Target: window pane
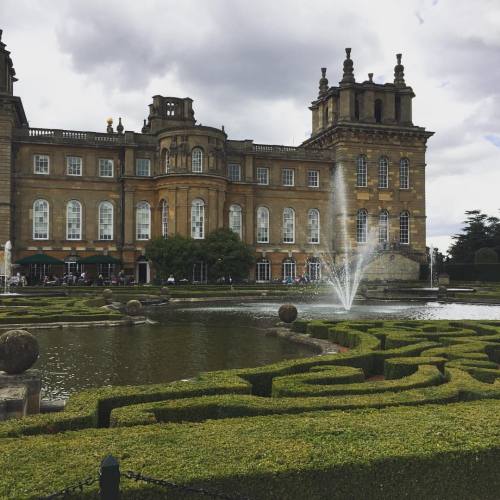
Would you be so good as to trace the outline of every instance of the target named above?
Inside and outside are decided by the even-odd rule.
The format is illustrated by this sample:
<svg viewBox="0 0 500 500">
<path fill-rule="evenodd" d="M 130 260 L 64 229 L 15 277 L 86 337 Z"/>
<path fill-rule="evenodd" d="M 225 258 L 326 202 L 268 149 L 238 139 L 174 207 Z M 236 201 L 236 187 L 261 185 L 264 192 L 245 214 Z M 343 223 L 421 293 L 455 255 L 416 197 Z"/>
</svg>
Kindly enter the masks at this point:
<svg viewBox="0 0 500 500">
<path fill-rule="evenodd" d="M 295 170 L 286 168 L 282 170 L 282 182 L 283 186 L 294 186 L 294 171 Z"/>
<path fill-rule="evenodd" d="M 150 205 L 146 202 L 142 202 L 137 205 L 136 212 L 136 240 L 150 240 L 150 232 L 151 216 Z"/>
<path fill-rule="evenodd" d="M 379 188 L 387 188 L 388 186 L 388 162 L 387 158 L 384 157 L 379 159 Z"/>
<path fill-rule="evenodd" d="M 237 181 L 235 182 L 241 181 L 241 169 L 240 165 L 236 164 L 232 164 L 228 165 L 228 176 L 231 181 Z"/>
<path fill-rule="evenodd" d="M 113 160 L 109 159 L 99 159 L 99 176 L 104 177 L 113 177 Z"/>
<path fill-rule="evenodd" d="M 191 235 L 193 239 L 204 239 L 204 204 L 203 200 L 196 199 L 192 201 L 191 212 Z"/>
<path fill-rule="evenodd" d="M 269 169 L 266 167 L 258 167 L 256 171 L 256 179 L 258 184 L 263 185 L 268 185 L 269 183 Z"/>
<path fill-rule="evenodd" d="M 408 212 L 403 212 L 400 216 L 400 243 L 403 244 L 409 244 L 409 216 Z"/>
<path fill-rule="evenodd" d="M 34 155 L 34 173 L 39 174 L 49 174 L 49 156 L 47 155 Z"/>
<path fill-rule="evenodd" d="M 231 205 L 229 212 L 229 228 L 234 232 L 239 235 L 240 238 L 242 238 L 242 208 L 238 205 Z"/>
<path fill-rule="evenodd" d="M 320 241 L 320 230 L 319 211 L 316 209 L 311 209 L 308 213 L 308 243 L 313 244 L 318 244 Z"/>
<path fill-rule="evenodd" d="M 400 188 L 403 189 L 409 189 L 409 160 L 405 158 L 404 158 L 400 160 Z"/>
<path fill-rule="evenodd" d="M 74 200 L 67 203 L 67 240 L 81 240 L 81 204 L 77 201 Z"/>
<path fill-rule="evenodd" d="M 367 185 L 367 164 L 366 157 L 362 155 L 360 155 L 357 160 L 357 187 L 366 187 Z"/>
<path fill-rule="evenodd" d="M 357 216 L 357 243 L 366 243 L 367 239 L 367 213 L 364 209 L 358 211 Z"/>
<path fill-rule="evenodd" d="M 68 156 L 70 157 L 67 157 L 67 173 L 68 175 L 72 175 L 81 176 L 82 174 L 82 159 L 79 157 Z"/>
<path fill-rule="evenodd" d="M 267 260 L 262 260 L 257 262 L 256 267 L 256 281 L 259 282 L 269 282 L 271 279 L 270 266 L 270 262 Z"/>
<path fill-rule="evenodd" d="M 389 219 L 388 212 L 384 210 L 380 213 L 379 218 L 379 243 L 384 243 L 388 242 Z"/>
<path fill-rule="evenodd" d="M 203 172 L 203 151 L 199 148 L 194 148 L 192 151 L 192 172 L 199 173 Z"/>
<path fill-rule="evenodd" d="M 113 205 L 109 202 L 102 202 L 99 206 L 99 240 L 113 240 Z"/>
<path fill-rule="evenodd" d="M 162 230 L 162 236 L 165 238 L 169 237 L 168 236 L 168 204 L 166 200 L 162 200 L 161 207 Z"/>
<path fill-rule="evenodd" d="M 259 207 L 257 211 L 257 243 L 269 243 L 269 210 L 265 207 Z"/>
<path fill-rule="evenodd" d="M 137 159 L 136 160 L 136 175 L 139 176 L 150 176 L 150 159 L 143 158 L 139 158 Z"/>
<path fill-rule="evenodd" d="M 315 170 L 309 170 L 308 173 L 308 187 L 319 187 L 319 171 Z"/>
<path fill-rule="evenodd" d="M 33 205 L 33 239 L 48 239 L 49 219 L 49 203 L 45 200 L 36 200 Z"/>
<path fill-rule="evenodd" d="M 295 237 L 295 213 L 293 209 L 289 208 L 285 208 L 283 212 L 283 243 L 294 243 Z"/>
</svg>

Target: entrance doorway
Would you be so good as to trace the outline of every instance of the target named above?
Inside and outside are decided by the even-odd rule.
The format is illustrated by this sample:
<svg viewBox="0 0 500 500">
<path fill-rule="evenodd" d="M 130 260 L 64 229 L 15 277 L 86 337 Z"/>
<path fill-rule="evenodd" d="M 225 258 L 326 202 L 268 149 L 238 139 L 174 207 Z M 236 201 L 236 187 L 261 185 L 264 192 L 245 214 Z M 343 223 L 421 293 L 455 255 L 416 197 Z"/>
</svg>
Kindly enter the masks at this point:
<svg viewBox="0 0 500 500">
<path fill-rule="evenodd" d="M 137 263 L 137 282 L 141 284 L 149 283 L 150 277 L 149 267 L 149 263 L 146 261 L 140 261 L 138 262 Z"/>
</svg>

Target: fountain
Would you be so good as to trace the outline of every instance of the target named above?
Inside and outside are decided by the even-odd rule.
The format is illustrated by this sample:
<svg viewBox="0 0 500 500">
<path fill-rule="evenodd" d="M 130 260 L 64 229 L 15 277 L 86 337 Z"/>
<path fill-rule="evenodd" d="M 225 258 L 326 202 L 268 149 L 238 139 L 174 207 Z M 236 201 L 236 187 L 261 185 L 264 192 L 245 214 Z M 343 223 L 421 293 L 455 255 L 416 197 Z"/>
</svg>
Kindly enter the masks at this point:
<svg viewBox="0 0 500 500">
<path fill-rule="evenodd" d="M 334 174 L 332 194 L 334 198 L 332 205 L 333 212 L 340 215 L 340 233 L 341 241 L 339 247 L 343 249 L 339 262 L 337 262 L 332 252 L 328 251 L 323 259 L 323 265 L 327 272 L 329 282 L 333 288 L 344 310 L 348 312 L 351 308 L 369 258 L 375 253 L 377 239 L 375 231 L 367 232 L 366 243 L 358 247 L 357 253 L 353 252 L 348 234 L 347 220 L 348 212 L 345 181 L 342 166 L 338 164 Z"/>
<path fill-rule="evenodd" d="M 429 257 L 430 263 L 429 262 L 430 268 L 430 287 L 432 290 L 434 281 L 433 278 L 433 270 L 435 259 L 435 249 L 433 245 L 431 244 L 429 249 L 430 259 Z"/>
<path fill-rule="evenodd" d="M 4 294 L 8 294 L 9 290 L 11 274 L 11 263 L 12 245 L 10 240 L 5 243 L 4 252 Z"/>
</svg>

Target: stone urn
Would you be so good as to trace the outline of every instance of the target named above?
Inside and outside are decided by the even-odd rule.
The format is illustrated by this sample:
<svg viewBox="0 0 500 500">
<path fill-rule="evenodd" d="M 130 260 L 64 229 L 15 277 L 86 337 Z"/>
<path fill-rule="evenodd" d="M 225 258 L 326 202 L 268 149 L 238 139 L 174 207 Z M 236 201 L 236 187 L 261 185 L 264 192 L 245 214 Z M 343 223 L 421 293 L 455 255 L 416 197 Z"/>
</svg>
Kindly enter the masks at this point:
<svg viewBox="0 0 500 500">
<path fill-rule="evenodd" d="M 0 336 L 0 371 L 4 371 L 8 374 L 20 374 L 26 371 L 35 363 L 39 356 L 39 347 L 37 339 L 30 332 L 23 330 L 10 330 Z"/>
<path fill-rule="evenodd" d="M 132 299 L 127 302 L 125 307 L 126 313 L 130 316 L 136 316 L 141 314 L 143 307 L 140 301 L 138 300 Z"/>
<path fill-rule="evenodd" d="M 279 309 L 278 314 L 280 319 L 285 323 L 291 323 L 296 320 L 298 314 L 297 309 L 293 304 L 283 304 Z"/>
</svg>

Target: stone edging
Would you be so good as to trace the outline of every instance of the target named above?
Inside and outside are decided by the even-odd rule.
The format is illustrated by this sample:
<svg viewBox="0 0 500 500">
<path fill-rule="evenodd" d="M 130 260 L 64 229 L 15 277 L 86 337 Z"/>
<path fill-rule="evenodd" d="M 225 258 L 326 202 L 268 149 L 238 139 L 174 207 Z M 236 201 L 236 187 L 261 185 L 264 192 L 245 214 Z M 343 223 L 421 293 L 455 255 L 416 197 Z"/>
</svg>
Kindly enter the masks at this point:
<svg viewBox="0 0 500 500">
<path fill-rule="evenodd" d="M 17 329 L 33 330 L 44 329 L 54 329 L 72 327 L 78 328 L 97 327 L 105 327 L 128 326 L 147 324 L 153 324 L 157 322 L 152 321 L 145 317 L 138 317 L 135 319 L 129 318 L 118 320 L 89 321 L 81 322 L 62 322 L 40 323 L 30 323 L 8 324 L 0 325 L 0 332 L 3 331 Z"/>
<path fill-rule="evenodd" d="M 268 334 L 272 336 L 276 336 L 287 340 L 296 343 L 311 347 L 316 351 L 317 355 L 326 355 L 339 353 L 339 350 L 336 345 L 327 340 L 314 338 L 303 334 L 292 332 L 287 328 L 279 325 L 275 328 L 269 330 Z"/>
</svg>

